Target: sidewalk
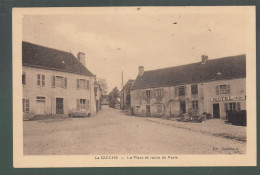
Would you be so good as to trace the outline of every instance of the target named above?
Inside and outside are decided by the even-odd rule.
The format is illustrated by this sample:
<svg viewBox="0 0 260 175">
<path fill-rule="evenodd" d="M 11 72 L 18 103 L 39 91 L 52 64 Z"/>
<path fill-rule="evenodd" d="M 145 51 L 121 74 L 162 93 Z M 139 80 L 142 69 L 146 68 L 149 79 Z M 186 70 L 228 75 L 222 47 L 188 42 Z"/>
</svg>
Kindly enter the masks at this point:
<svg viewBox="0 0 260 175">
<path fill-rule="evenodd" d="M 193 131 L 200 132 L 202 133 L 224 138 L 231 139 L 238 141 L 246 142 L 246 127 L 242 126 L 237 126 L 225 123 L 225 120 L 219 119 L 210 119 L 202 122 L 202 123 L 182 122 L 177 121 L 170 118 L 166 119 L 162 118 L 144 118 L 148 121 L 154 122 L 169 126 L 186 129 Z"/>
</svg>

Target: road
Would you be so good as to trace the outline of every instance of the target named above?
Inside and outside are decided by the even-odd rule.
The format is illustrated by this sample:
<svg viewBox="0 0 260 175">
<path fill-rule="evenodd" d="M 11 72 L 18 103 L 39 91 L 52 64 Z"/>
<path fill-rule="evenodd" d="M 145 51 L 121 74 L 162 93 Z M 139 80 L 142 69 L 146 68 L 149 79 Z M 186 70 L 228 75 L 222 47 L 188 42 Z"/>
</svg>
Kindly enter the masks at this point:
<svg viewBox="0 0 260 175">
<path fill-rule="evenodd" d="M 122 111 L 118 109 L 112 109 L 105 106 L 95 117 L 85 118 L 72 118 L 60 120 L 30 121 L 24 121 L 24 155 L 99 155 L 132 154 L 243 154 L 246 150 L 246 143 L 209 135 L 185 129 L 173 127 L 150 121 L 143 117 L 128 116 Z"/>
</svg>

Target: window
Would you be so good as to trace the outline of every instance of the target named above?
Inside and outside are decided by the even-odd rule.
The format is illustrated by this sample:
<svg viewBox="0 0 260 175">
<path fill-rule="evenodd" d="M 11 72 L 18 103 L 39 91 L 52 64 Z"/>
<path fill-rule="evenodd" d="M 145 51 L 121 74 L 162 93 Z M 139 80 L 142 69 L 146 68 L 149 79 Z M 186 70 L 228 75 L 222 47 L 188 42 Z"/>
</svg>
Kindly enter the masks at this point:
<svg viewBox="0 0 260 175">
<path fill-rule="evenodd" d="M 162 113 L 162 105 L 157 105 L 157 113 Z"/>
<path fill-rule="evenodd" d="M 40 86 L 45 86 L 45 75 L 37 74 L 37 85 Z"/>
<path fill-rule="evenodd" d="M 179 96 L 181 96 L 185 95 L 185 86 L 179 86 Z"/>
<path fill-rule="evenodd" d="M 193 102 L 192 100 L 192 109 L 198 109 L 198 100 L 194 100 Z"/>
<path fill-rule="evenodd" d="M 193 95 L 198 94 L 198 85 L 197 84 L 195 85 L 191 85 L 191 94 Z"/>
<path fill-rule="evenodd" d="M 155 89 L 155 93 L 156 97 L 162 97 L 162 89 Z"/>
<path fill-rule="evenodd" d="M 86 109 L 86 99 L 80 99 L 80 109 Z"/>
<path fill-rule="evenodd" d="M 77 89 L 82 89 L 89 90 L 89 80 L 81 79 L 77 79 Z"/>
<path fill-rule="evenodd" d="M 150 90 L 146 90 L 146 98 L 150 98 Z"/>
<path fill-rule="evenodd" d="M 66 77 L 58 76 L 53 76 L 52 79 L 52 87 L 54 87 L 67 88 L 67 78 Z"/>
<path fill-rule="evenodd" d="M 230 85 L 218 85 L 220 86 L 216 86 L 216 93 L 217 95 L 222 94 L 230 94 Z"/>
<path fill-rule="evenodd" d="M 240 104 L 241 106 L 240 102 L 230 102 L 232 103 L 227 103 L 223 104 L 225 105 L 225 111 L 240 111 L 241 109 L 241 108 Z"/>
<path fill-rule="evenodd" d="M 22 84 L 25 85 L 26 85 L 26 76 L 25 72 L 23 72 L 22 77 Z"/>
<path fill-rule="evenodd" d="M 27 99 L 23 99 L 23 112 L 24 112 L 28 113 L 30 109 L 30 107 L 29 100 Z"/>
<path fill-rule="evenodd" d="M 88 110 L 89 108 L 89 100 L 85 99 L 77 99 L 77 110 L 83 109 Z"/>
</svg>

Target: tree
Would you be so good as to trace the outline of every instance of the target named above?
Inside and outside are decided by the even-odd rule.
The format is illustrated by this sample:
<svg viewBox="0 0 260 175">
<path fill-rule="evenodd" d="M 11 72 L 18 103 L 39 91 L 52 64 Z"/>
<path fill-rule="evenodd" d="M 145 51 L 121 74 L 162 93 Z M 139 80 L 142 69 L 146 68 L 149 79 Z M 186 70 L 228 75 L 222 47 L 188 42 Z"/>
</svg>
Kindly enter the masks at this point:
<svg viewBox="0 0 260 175">
<path fill-rule="evenodd" d="M 118 89 L 117 88 L 116 86 L 114 89 L 113 87 L 113 89 L 109 94 L 109 106 L 113 108 L 115 108 L 115 106 L 117 102 L 117 98 L 121 97 L 120 96 L 120 93 Z"/>
<path fill-rule="evenodd" d="M 102 95 L 107 94 L 107 92 L 108 88 L 106 80 L 103 78 L 99 78 L 98 77 L 97 82 L 100 86 L 101 90 L 101 93 L 104 94 Z"/>
</svg>

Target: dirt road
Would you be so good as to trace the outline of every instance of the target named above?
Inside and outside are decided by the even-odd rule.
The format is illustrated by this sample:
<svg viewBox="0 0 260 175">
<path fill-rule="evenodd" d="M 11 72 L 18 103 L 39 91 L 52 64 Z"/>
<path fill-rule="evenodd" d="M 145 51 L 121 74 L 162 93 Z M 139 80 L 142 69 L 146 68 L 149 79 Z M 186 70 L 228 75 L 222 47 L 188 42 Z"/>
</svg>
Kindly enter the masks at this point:
<svg viewBox="0 0 260 175">
<path fill-rule="evenodd" d="M 204 134 L 199 132 L 190 131 L 190 130 L 163 125 L 159 123 L 149 121 L 148 118 L 129 116 L 117 109 L 113 109 L 106 107 L 94 117 L 88 118 L 77 118 L 58 120 L 34 121 L 24 121 L 24 154 L 29 155 L 83 155 L 132 154 L 235 154 L 241 154 L 246 152 L 246 143 Z"/>
</svg>

